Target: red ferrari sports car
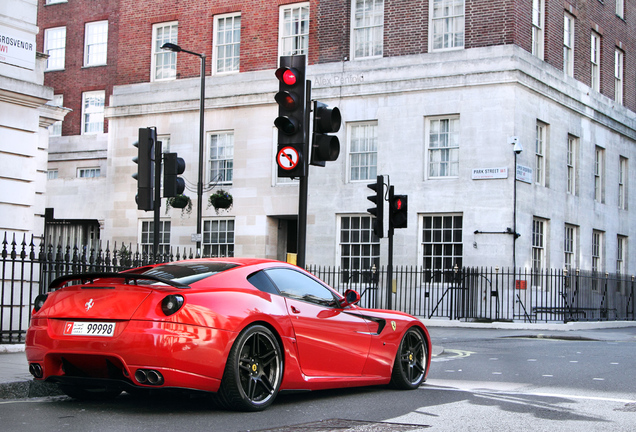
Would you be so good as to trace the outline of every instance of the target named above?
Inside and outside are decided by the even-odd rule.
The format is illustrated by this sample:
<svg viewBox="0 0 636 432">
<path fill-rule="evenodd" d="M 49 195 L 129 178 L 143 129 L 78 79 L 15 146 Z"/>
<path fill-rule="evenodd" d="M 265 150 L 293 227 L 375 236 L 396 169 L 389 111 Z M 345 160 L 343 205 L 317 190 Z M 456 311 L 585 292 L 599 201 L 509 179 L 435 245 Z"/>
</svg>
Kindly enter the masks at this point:
<svg viewBox="0 0 636 432">
<path fill-rule="evenodd" d="M 355 306 L 361 296 L 351 289 L 343 296 L 309 273 L 293 265 L 271 260 L 226 258 L 222 259 L 200 259 L 153 265 L 117 273 L 81 274 L 61 277 L 51 283 L 50 293 L 37 297 L 26 341 L 26 356 L 34 379 L 57 383 L 66 394 L 75 398 L 111 398 L 125 391 L 133 393 L 142 389 L 179 389 L 213 392 L 224 408 L 254 411 L 264 409 L 272 403 L 279 391 L 328 389 L 343 387 L 389 384 L 401 389 L 416 389 L 426 378 L 431 358 L 431 342 L 427 329 L 417 318 L 396 311 L 365 309 Z"/>
</svg>

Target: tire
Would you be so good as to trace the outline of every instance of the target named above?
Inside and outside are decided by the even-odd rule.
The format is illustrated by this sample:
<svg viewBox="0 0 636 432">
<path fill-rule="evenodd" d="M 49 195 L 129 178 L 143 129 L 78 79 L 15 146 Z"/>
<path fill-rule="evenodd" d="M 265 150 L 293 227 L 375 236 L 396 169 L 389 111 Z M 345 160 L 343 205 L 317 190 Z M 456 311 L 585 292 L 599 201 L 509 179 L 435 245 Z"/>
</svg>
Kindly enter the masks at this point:
<svg viewBox="0 0 636 432">
<path fill-rule="evenodd" d="M 86 400 L 101 401 L 114 399 L 123 391 L 119 389 L 107 388 L 87 388 L 70 385 L 59 384 L 60 389 L 69 397 L 80 400 Z"/>
<path fill-rule="evenodd" d="M 236 340 L 229 354 L 217 398 L 223 407 L 239 411 L 261 411 L 271 405 L 279 391 L 283 374 L 283 354 L 277 339 L 269 329 L 261 325 L 253 325 L 243 330 Z"/>
<path fill-rule="evenodd" d="M 428 355 L 428 348 L 421 332 L 417 328 L 411 327 L 404 335 L 398 349 L 394 363 L 391 380 L 391 386 L 398 389 L 407 390 L 417 389 L 422 383 L 426 375 Z"/>
</svg>

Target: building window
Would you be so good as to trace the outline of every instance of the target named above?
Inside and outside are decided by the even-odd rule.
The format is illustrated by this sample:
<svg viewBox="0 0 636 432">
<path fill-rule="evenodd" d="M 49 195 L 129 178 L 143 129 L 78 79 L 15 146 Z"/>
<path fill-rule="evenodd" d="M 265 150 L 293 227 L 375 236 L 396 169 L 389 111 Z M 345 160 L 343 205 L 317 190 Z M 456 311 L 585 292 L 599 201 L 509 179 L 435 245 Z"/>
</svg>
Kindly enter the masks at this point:
<svg viewBox="0 0 636 432">
<path fill-rule="evenodd" d="M 49 127 L 49 136 L 53 137 L 62 136 L 62 121 L 57 121 L 50 126 Z M 53 99 L 48 104 L 59 107 L 63 107 L 63 95 L 59 94 L 53 96 Z"/>
<path fill-rule="evenodd" d="M 620 209 L 624 210 L 628 210 L 627 190 L 628 168 L 628 159 L 621 156 L 619 160 L 618 183 L 618 204 Z"/>
<path fill-rule="evenodd" d="M 92 66 L 105 65 L 107 62 L 107 52 L 108 30 L 108 21 L 97 21 L 99 22 L 86 23 L 85 28 L 84 59 L 84 66 Z"/>
<path fill-rule="evenodd" d="M 353 25 L 352 31 L 353 35 L 353 40 L 352 44 L 353 50 L 352 56 L 354 59 L 374 57 L 381 57 L 383 53 L 384 19 L 384 0 L 353 0 L 353 15 L 352 19 Z"/>
<path fill-rule="evenodd" d="M 152 58 L 151 69 L 152 67 L 151 77 L 153 81 L 176 79 L 176 71 L 177 53 L 172 51 L 162 50 L 161 47 L 166 43 L 178 43 L 178 22 L 170 22 L 153 25 Z"/>
<path fill-rule="evenodd" d="M 203 254 L 207 257 L 234 257 L 234 239 L 235 223 L 233 219 L 215 219 L 213 220 L 207 220 L 203 221 Z"/>
<path fill-rule="evenodd" d="M 218 16 L 214 22 L 214 59 L 213 61 L 215 73 L 221 73 L 238 72 L 240 68 L 240 46 L 241 24 L 241 15 L 238 14 Z"/>
<path fill-rule="evenodd" d="M 463 216 L 455 214 L 443 214 L 441 215 L 424 215 L 422 219 L 422 243 L 423 269 L 428 270 L 438 271 L 451 270 L 456 266 L 462 269 L 463 263 Z M 434 273 L 435 279 L 440 281 L 441 273 Z"/>
<path fill-rule="evenodd" d="M 380 239 L 373 234 L 372 223 L 373 218 L 369 216 L 340 216 L 340 266 L 343 272 L 348 272 L 348 281 L 355 283 L 361 282 L 360 275 L 372 271 L 374 267 L 379 271 L 380 267 Z"/>
<path fill-rule="evenodd" d="M 57 179 L 59 174 L 58 169 L 50 169 L 48 170 L 47 171 L 47 180 L 52 180 Z"/>
<path fill-rule="evenodd" d="M 602 255 L 603 232 L 597 230 L 593 230 L 592 239 L 592 270 L 596 275 L 603 270 Z"/>
<path fill-rule="evenodd" d="M 567 193 L 572 195 L 576 195 L 577 179 L 577 172 L 578 150 L 578 140 L 576 137 L 570 135 L 568 136 L 567 151 Z"/>
<path fill-rule="evenodd" d="M 450 177 L 457 177 L 459 165 L 459 117 L 449 117 L 447 118 L 433 118 L 428 120 L 428 174 L 429 178 Z"/>
<path fill-rule="evenodd" d="M 224 133 L 215 133 L 209 135 L 209 165 L 210 183 L 214 183 L 231 184 L 233 179 L 233 162 L 234 140 L 234 135 L 231 131 Z"/>
<path fill-rule="evenodd" d="M 564 267 L 569 271 L 573 269 L 578 268 L 577 253 L 578 247 L 577 248 L 578 234 L 578 227 L 571 225 L 566 224 L 564 234 Z"/>
<path fill-rule="evenodd" d="M 63 70 L 65 66 L 65 55 L 66 33 L 66 27 L 49 28 L 45 30 L 44 39 L 45 53 L 49 56 L 47 60 L 46 69 L 47 71 L 56 70 Z"/>
<path fill-rule="evenodd" d="M 543 60 L 544 56 L 544 0 L 533 0 L 532 13 L 532 54 Z"/>
<path fill-rule="evenodd" d="M 142 254 L 150 256 L 153 254 L 154 235 L 154 221 L 142 221 L 141 240 Z M 170 254 L 170 239 L 171 221 L 160 221 L 159 226 L 159 231 L 158 254 Z"/>
<path fill-rule="evenodd" d="M 624 10 L 625 4 L 624 0 L 616 0 L 616 11 L 615 9 L 616 14 L 619 18 L 624 19 Z"/>
<path fill-rule="evenodd" d="M 594 198 L 596 202 L 603 203 L 604 201 L 604 149 L 596 145 L 595 151 L 594 174 Z"/>
<path fill-rule="evenodd" d="M 434 0 L 431 5 L 432 13 L 431 12 L 432 22 L 432 35 L 431 39 L 432 43 L 431 50 L 437 50 L 464 48 L 464 30 L 465 26 L 464 13 L 464 0 Z"/>
<path fill-rule="evenodd" d="M 623 63 L 624 55 L 621 50 L 615 49 L 615 81 L 614 79 L 615 86 L 615 101 L 619 103 L 619 104 L 623 104 Z"/>
<path fill-rule="evenodd" d="M 572 77 L 574 72 L 574 33 L 575 27 L 574 25 L 575 21 L 573 16 L 569 14 L 565 13 L 564 16 L 564 31 L 563 54 L 563 61 L 564 71 L 567 75 Z"/>
<path fill-rule="evenodd" d="M 545 237 L 547 221 L 543 219 L 535 218 L 533 219 L 532 242 L 532 267 L 533 273 L 540 273 L 545 267 L 546 253 L 545 246 L 546 244 Z M 536 286 L 538 284 L 532 283 Z"/>
<path fill-rule="evenodd" d="M 591 85 L 592 89 L 600 92 L 600 70 L 601 48 L 601 36 L 597 33 L 593 31 L 591 34 L 591 55 L 590 59 L 591 65 Z"/>
<path fill-rule="evenodd" d="M 547 125 L 537 121 L 536 128 L 535 155 L 535 183 L 542 186 L 546 186 L 546 164 L 547 142 Z"/>
<path fill-rule="evenodd" d="M 298 3 L 280 7 L 280 46 L 279 51 L 281 56 L 300 55 L 308 53 L 309 27 L 309 3 Z"/>
<path fill-rule="evenodd" d="M 78 168 L 77 173 L 77 177 L 80 178 L 93 178 L 100 177 L 100 168 L 98 167 L 91 167 L 89 168 Z"/>
<path fill-rule="evenodd" d="M 375 179 L 377 175 L 377 123 L 373 123 L 357 124 L 351 125 L 349 137 L 350 141 L 350 177 L 351 181 Z"/>
<path fill-rule="evenodd" d="M 95 134 L 104 132 L 104 115 L 105 91 L 94 91 L 90 92 L 84 92 L 82 96 L 82 134 Z"/>
</svg>

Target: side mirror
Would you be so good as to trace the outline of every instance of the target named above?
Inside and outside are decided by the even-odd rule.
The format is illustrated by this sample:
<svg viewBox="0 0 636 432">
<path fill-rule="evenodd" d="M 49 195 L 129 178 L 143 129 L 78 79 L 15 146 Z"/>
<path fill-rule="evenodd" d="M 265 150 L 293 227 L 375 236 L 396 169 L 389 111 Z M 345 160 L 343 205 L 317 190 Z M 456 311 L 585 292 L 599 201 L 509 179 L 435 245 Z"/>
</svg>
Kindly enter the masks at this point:
<svg viewBox="0 0 636 432">
<path fill-rule="evenodd" d="M 360 300 L 360 295 L 357 291 L 349 289 L 345 292 L 344 297 L 345 297 L 341 302 L 340 306 L 343 308 L 347 306 L 357 304 Z"/>
</svg>

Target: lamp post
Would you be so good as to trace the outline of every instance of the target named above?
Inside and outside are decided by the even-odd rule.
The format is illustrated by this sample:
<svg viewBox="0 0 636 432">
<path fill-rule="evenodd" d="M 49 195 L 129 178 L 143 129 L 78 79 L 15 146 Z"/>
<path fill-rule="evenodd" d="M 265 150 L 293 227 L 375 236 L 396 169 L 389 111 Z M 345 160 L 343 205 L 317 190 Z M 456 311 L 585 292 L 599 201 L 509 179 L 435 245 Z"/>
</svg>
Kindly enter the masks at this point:
<svg viewBox="0 0 636 432">
<path fill-rule="evenodd" d="M 518 236 L 517 231 L 517 162 L 517 156 L 523 151 L 521 143 L 519 143 L 518 137 L 509 137 L 509 143 L 513 145 L 514 158 L 513 177 L 513 246 L 513 254 L 512 258 L 513 262 L 513 272 L 516 284 L 516 240 Z"/>
<path fill-rule="evenodd" d="M 196 248 L 196 253 L 197 257 L 201 257 L 202 227 L 202 206 L 203 184 L 203 167 L 204 145 L 204 113 L 205 91 L 205 65 L 206 55 L 186 50 L 175 44 L 171 43 L 166 43 L 161 46 L 161 49 L 168 50 L 176 53 L 181 52 L 187 53 L 199 57 L 201 65 L 200 76 L 200 102 L 199 135 L 199 157 L 198 170 L 197 193 Z"/>
</svg>

